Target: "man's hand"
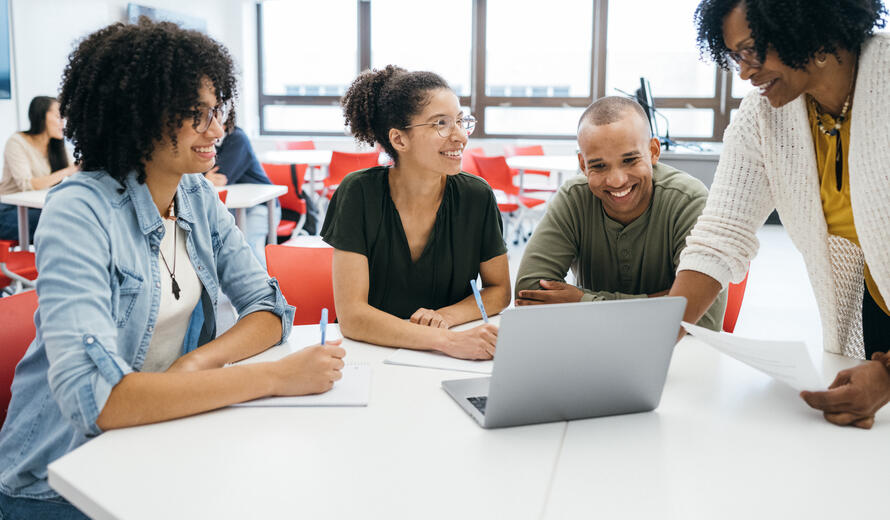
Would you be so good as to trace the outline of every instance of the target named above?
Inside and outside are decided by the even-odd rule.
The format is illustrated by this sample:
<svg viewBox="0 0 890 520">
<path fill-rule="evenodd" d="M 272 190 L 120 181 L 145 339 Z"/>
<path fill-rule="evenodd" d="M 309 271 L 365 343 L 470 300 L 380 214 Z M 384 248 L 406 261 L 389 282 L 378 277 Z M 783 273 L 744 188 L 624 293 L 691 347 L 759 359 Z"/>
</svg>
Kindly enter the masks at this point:
<svg viewBox="0 0 890 520">
<path fill-rule="evenodd" d="M 810 407 L 823 411 L 826 420 L 837 425 L 850 425 L 866 429 L 873 425 L 875 413 L 890 400 L 890 374 L 884 364 L 878 361 L 870 361 L 861 365 L 839 372 L 827 391 L 817 392 L 804 391 L 800 394 Z M 872 359 L 882 359 L 886 354 L 876 353 Z"/>
<path fill-rule="evenodd" d="M 219 172 L 219 166 L 215 166 L 203 175 L 214 185 L 218 187 L 225 186 L 227 183 L 227 177 L 223 174 Z"/>
<path fill-rule="evenodd" d="M 410 322 L 413 323 L 431 327 L 448 329 L 451 325 L 449 321 L 445 316 L 434 310 L 423 308 L 419 308 L 410 318 Z"/>
<path fill-rule="evenodd" d="M 519 291 L 519 298 L 514 301 L 517 306 L 560 303 L 569 303 L 580 302 L 583 295 L 583 291 L 577 287 L 558 281 L 541 280 L 539 283 L 543 290 L 525 290 Z"/>
</svg>

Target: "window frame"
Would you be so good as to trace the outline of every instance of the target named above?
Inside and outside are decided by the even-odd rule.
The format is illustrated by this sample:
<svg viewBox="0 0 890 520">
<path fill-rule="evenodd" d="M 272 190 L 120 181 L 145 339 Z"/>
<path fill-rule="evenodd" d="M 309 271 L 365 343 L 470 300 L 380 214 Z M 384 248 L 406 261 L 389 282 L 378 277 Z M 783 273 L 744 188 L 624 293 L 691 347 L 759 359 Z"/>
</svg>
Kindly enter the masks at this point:
<svg viewBox="0 0 890 520">
<path fill-rule="evenodd" d="M 590 0 L 593 4 L 592 26 L 594 35 L 590 58 L 591 62 L 590 97 L 512 97 L 486 95 L 486 32 L 487 0 L 472 0 L 472 30 L 470 95 L 459 97 L 461 106 L 468 106 L 478 120 L 474 138 L 555 140 L 571 139 L 574 135 L 492 134 L 486 133 L 485 108 L 492 107 L 540 108 L 585 107 L 605 94 L 605 85 L 608 7 L 609 0 Z M 715 94 L 710 97 L 657 97 L 653 100 L 658 108 L 692 108 L 712 110 L 714 115 L 712 133 L 709 137 L 671 136 L 672 139 L 710 142 L 721 141 L 723 132 L 729 123 L 732 110 L 739 108 L 742 99 L 732 97 L 732 82 L 740 80 L 729 71 L 722 70 L 713 65 L 715 76 Z M 339 96 L 265 95 L 263 81 L 264 72 L 263 49 L 262 1 L 258 0 L 256 6 L 257 39 L 258 107 L 260 136 L 342 136 L 343 132 L 303 131 L 274 131 L 265 129 L 265 107 L 286 105 L 309 106 L 339 106 Z M 356 74 L 371 67 L 371 0 L 356 0 L 357 12 L 357 53 Z"/>
</svg>

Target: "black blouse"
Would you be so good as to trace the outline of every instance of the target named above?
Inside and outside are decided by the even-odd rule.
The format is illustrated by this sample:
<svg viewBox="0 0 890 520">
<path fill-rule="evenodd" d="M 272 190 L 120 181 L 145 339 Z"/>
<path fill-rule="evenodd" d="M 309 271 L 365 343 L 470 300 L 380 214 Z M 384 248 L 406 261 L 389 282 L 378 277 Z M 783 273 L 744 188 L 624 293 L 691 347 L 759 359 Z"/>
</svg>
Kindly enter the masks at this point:
<svg viewBox="0 0 890 520">
<path fill-rule="evenodd" d="M 399 214 L 391 197 L 388 179 L 389 167 L 375 167 L 349 174 L 337 188 L 330 203 L 321 232 L 324 241 L 337 249 L 362 254 L 369 259 L 369 286 L 368 303 L 376 308 L 404 319 L 409 317 L 419 308 L 437 309 L 457 303 L 472 293 L 469 281 L 478 277 L 480 264 L 507 252 L 503 237 L 503 225 L 493 192 L 485 180 L 463 172 L 447 177 L 443 197 L 427 244 L 416 262 L 412 261 L 408 243 Z"/>
</svg>

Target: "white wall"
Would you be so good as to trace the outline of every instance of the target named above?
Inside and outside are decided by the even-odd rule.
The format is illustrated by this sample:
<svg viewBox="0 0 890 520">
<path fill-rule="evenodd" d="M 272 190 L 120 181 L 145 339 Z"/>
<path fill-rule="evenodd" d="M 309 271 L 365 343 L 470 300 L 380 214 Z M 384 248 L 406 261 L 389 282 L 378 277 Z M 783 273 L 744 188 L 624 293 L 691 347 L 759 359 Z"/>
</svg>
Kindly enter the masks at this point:
<svg viewBox="0 0 890 520">
<path fill-rule="evenodd" d="M 12 100 L 0 100 L 0 140 L 4 140 L 14 131 L 27 129 L 27 108 L 32 97 L 39 95 L 57 95 L 67 57 L 79 40 L 99 28 L 118 21 L 126 21 L 127 0 L 10 0 L 12 51 Z M 244 30 L 255 26 L 255 7 L 252 13 L 247 7 L 256 5 L 249 0 L 137 0 L 138 4 L 175 11 L 206 20 L 209 35 L 227 46 L 239 72 L 244 68 L 245 57 L 243 52 Z M 242 93 L 238 108 L 246 126 L 252 130 L 250 119 L 256 119 L 256 88 L 240 85 Z M 256 85 L 255 49 L 252 55 L 247 57 L 253 72 L 248 78 Z M 252 99 L 244 96 L 252 90 Z M 246 20 L 245 15 L 253 16 L 254 20 Z"/>
</svg>

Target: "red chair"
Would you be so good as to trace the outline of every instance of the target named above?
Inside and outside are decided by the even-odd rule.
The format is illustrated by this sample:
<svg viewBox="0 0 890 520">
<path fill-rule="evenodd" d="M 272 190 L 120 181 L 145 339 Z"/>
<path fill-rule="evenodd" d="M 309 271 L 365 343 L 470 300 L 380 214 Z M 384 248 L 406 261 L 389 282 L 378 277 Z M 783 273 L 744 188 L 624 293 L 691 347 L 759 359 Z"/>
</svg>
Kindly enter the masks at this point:
<svg viewBox="0 0 890 520">
<path fill-rule="evenodd" d="M 5 420 L 11 396 L 11 386 L 16 366 L 23 356 L 36 334 L 34 315 L 38 305 L 38 299 L 35 291 L 31 290 L 7 297 L 0 298 L 0 329 L 3 335 L 3 344 L 0 350 L 0 426 Z"/>
<path fill-rule="evenodd" d="M 732 283 L 729 284 L 726 309 L 724 315 L 723 327 L 724 332 L 733 333 L 736 324 L 746 287 L 750 269 L 741 283 L 736 284 Z"/>
<path fill-rule="evenodd" d="M 18 291 L 13 290 L 12 284 L 16 283 L 17 290 L 21 290 L 21 287 L 33 288 L 37 273 L 34 253 L 27 251 L 12 251 L 11 249 L 19 243 L 17 241 L 5 240 L 0 240 L 0 290 L 10 293 Z"/>
<path fill-rule="evenodd" d="M 504 148 L 505 157 L 522 156 L 541 156 L 545 155 L 542 145 L 519 146 L 505 145 Z M 536 170 L 526 170 L 525 174 L 532 174 L 541 175 L 549 177 L 551 173 L 550 171 Z M 514 175 L 518 175 L 518 170 L 514 169 L 510 170 L 514 172 Z"/>
<path fill-rule="evenodd" d="M 268 274 L 277 279 L 283 294 L 288 303 L 296 307 L 294 325 L 318 324 L 323 308 L 329 308 L 329 321 L 333 322 L 336 318 L 332 282 L 332 259 L 334 250 L 330 247 L 293 247 L 282 245 L 267 245 L 265 251 Z"/>
<path fill-rule="evenodd" d="M 352 153 L 333 151 L 328 169 L 328 175 L 323 181 L 323 195 L 330 199 L 338 186 L 346 175 L 355 171 L 377 166 L 379 162 L 379 152 Z"/>
<path fill-rule="evenodd" d="M 223 204 L 225 204 L 227 199 L 227 189 L 222 189 L 217 192 L 220 199 Z"/>
<path fill-rule="evenodd" d="M 528 211 L 545 203 L 544 199 L 520 195 L 519 187 L 514 184 L 511 171 L 503 156 L 486 157 L 482 156 L 474 156 L 474 160 L 479 170 L 480 176 L 488 182 L 497 195 L 500 191 L 504 196 L 498 200 L 498 206 L 502 213 L 507 213 L 508 220 L 516 225 L 516 233 L 513 244 L 518 244 L 524 221 L 528 219 Z M 528 239 L 530 233 L 523 238 Z"/>
<path fill-rule="evenodd" d="M 276 149 L 281 150 L 315 150 L 316 148 L 314 142 L 310 140 L 306 141 L 298 141 L 276 142 Z"/>
<path fill-rule="evenodd" d="M 287 186 L 288 192 L 278 198 L 283 210 L 289 210 L 299 214 L 299 221 L 282 218 L 276 231 L 278 238 L 286 239 L 299 232 L 305 222 L 307 209 L 306 204 L 298 195 L 302 190 L 303 179 L 307 168 L 306 164 L 296 165 L 262 163 L 262 167 L 273 184 Z"/>
<path fill-rule="evenodd" d="M 478 167 L 475 161 L 475 156 L 484 156 L 484 149 L 480 147 L 476 148 L 464 149 L 462 155 L 461 171 L 475 175 L 480 176 Z"/>
</svg>

